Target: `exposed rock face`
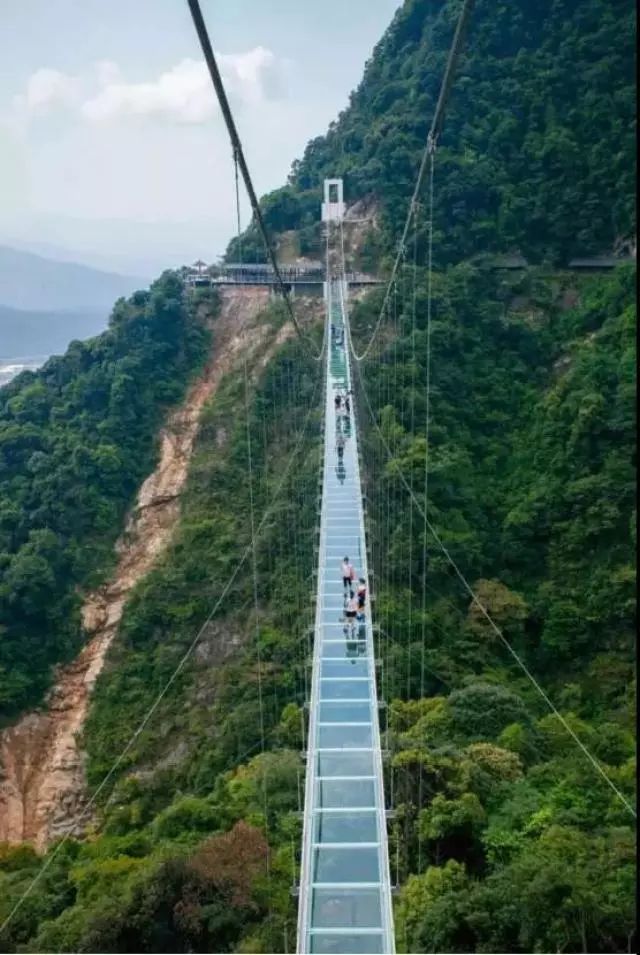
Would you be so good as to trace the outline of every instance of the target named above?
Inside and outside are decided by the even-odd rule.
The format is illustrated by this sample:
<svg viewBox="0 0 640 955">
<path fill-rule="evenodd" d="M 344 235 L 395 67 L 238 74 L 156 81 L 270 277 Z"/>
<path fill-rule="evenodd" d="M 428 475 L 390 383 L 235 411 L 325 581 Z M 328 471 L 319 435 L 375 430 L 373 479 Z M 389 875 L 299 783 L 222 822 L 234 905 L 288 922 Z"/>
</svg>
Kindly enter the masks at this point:
<svg viewBox="0 0 640 955">
<path fill-rule="evenodd" d="M 61 668 L 42 710 L 27 714 L 0 735 L 0 842 L 30 841 L 41 849 L 61 834 L 83 832 L 89 819 L 84 772 L 84 755 L 77 742 L 83 727 L 93 686 L 104 665 L 106 654 L 116 634 L 126 599 L 135 585 L 144 577 L 168 544 L 179 515 L 179 496 L 184 486 L 202 408 L 215 391 L 222 376 L 241 355 L 255 352 L 264 342 L 270 326 L 254 324 L 256 316 L 263 310 L 268 298 L 268 289 L 245 288 L 224 290 L 221 312 L 215 323 L 213 355 L 202 376 L 191 387 L 181 407 L 172 414 L 162 431 L 160 457 L 157 467 L 142 484 L 123 533 L 116 546 L 118 561 L 112 577 L 99 589 L 86 595 L 82 611 L 82 625 L 90 638 L 74 662 Z M 260 363 L 265 364 L 274 348 L 291 334 L 291 327 L 285 324 Z"/>
</svg>

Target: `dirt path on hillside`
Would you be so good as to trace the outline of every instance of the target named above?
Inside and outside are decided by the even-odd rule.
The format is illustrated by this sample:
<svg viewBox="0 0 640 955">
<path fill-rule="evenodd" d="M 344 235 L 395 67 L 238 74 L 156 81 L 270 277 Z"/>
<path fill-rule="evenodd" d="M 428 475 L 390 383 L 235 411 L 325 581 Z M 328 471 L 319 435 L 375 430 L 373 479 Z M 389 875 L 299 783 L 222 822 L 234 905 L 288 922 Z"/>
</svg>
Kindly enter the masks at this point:
<svg viewBox="0 0 640 955">
<path fill-rule="evenodd" d="M 214 324 L 213 356 L 201 377 L 191 386 L 182 405 L 171 415 L 161 433 L 161 447 L 158 465 L 143 483 L 116 548 L 118 559 L 114 574 L 103 586 L 87 595 L 82 610 L 82 622 L 90 638 L 75 660 L 58 670 L 55 682 L 42 709 L 27 714 L 0 735 L 0 842 L 31 842 L 41 849 L 58 836 L 70 832 L 76 834 L 86 829 L 87 819 L 77 820 L 86 800 L 84 754 L 76 742 L 84 724 L 92 690 L 117 631 L 124 605 L 131 591 L 167 547 L 179 516 L 179 496 L 185 483 L 202 408 L 215 391 L 221 379 L 243 353 L 256 353 L 272 328 L 254 321 L 268 301 L 268 289 L 247 288 L 224 291 L 221 312 Z M 292 331 L 286 324 L 267 351 L 261 365 Z"/>
</svg>

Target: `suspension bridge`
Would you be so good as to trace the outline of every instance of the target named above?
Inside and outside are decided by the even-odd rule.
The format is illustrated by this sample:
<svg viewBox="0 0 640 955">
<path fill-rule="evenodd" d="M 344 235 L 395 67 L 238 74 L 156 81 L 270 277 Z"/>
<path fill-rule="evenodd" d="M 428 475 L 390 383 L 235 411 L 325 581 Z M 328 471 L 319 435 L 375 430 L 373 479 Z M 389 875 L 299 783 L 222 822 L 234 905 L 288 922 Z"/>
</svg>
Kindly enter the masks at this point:
<svg viewBox="0 0 640 955">
<path fill-rule="evenodd" d="M 345 414 L 344 398 L 337 409 L 335 395 L 348 396 L 352 388 L 344 309 L 347 284 L 341 274 L 326 283 L 327 325 L 324 455 L 312 679 L 310 696 L 303 840 L 299 893 L 298 952 L 316 953 L 393 953 L 394 945 L 384 787 L 376 679 L 376 669 L 371 614 L 366 609 L 359 620 L 344 616 L 349 594 L 340 575 L 340 565 L 347 556 L 365 581 L 369 580 L 358 450 L 357 425 L 353 407 Z M 338 456 L 337 441 L 344 439 L 344 452 Z"/>
<path fill-rule="evenodd" d="M 431 295 L 434 191 L 434 157 L 456 61 L 473 0 L 463 1 L 437 102 L 391 272 L 384 284 L 379 314 L 366 344 L 358 354 L 351 336 L 347 306 L 349 286 L 379 285 L 378 279 L 346 271 L 342 230 L 345 210 L 340 179 L 326 180 L 322 213 L 328 250 L 324 270 L 316 262 L 302 269 L 278 267 L 197 0 L 187 0 L 232 144 L 235 167 L 239 233 L 238 169 L 242 174 L 258 230 L 263 238 L 267 264 L 238 264 L 203 271 L 202 261 L 184 277 L 186 286 L 267 284 L 280 293 L 306 356 L 313 355 L 324 374 L 324 413 L 321 494 L 310 689 L 305 688 L 308 713 L 302 835 L 299 868 L 292 852 L 297 901 L 297 951 L 302 955 L 372 955 L 395 952 L 394 927 L 387 822 L 393 807 L 393 784 L 387 806 L 380 719 L 379 674 L 370 597 L 356 619 L 346 613 L 351 590 L 344 585 L 339 566 L 348 557 L 370 589 L 369 548 L 365 526 L 357 406 L 369 412 L 380 458 L 367 468 L 379 474 L 393 455 L 373 409 L 359 364 L 369 356 L 383 322 L 388 323 L 413 230 L 413 301 L 407 309 L 412 319 L 411 341 L 415 340 L 415 235 L 421 192 L 427 182 L 426 426 L 424 433 L 424 493 L 419 497 L 400 469 L 395 472 L 398 488 L 408 495 L 410 523 L 416 516 L 424 559 L 428 535 L 467 597 L 597 774 L 634 818 L 636 814 L 629 800 L 567 722 L 499 628 L 461 570 L 429 516 L 427 508 L 429 468 Z M 242 569 L 251 556 L 257 647 L 260 643 L 256 545 L 293 468 L 313 406 L 310 407 L 280 481 L 260 520 L 254 522 L 253 496 L 250 507 L 251 539 L 204 623 L 127 744 L 82 811 L 87 814 L 187 662 Z M 321 350 L 299 321 L 290 299 L 296 286 L 320 286 L 325 299 L 325 336 Z M 11 910 L 0 931 L 8 924 L 70 837 L 64 835 Z M 261 749 L 265 751 L 264 704 L 260 680 L 263 665 L 257 656 Z M 610 268 L 610 261 L 575 260 L 571 267 Z M 361 402 L 352 401 L 348 414 L 335 395 L 351 395 L 357 389 Z M 265 836 L 269 843 L 266 769 L 263 777 Z M 520 258 L 496 263 L 496 267 L 523 269 L 527 264 Z M 424 698 L 424 628 L 423 624 L 420 699 Z M 421 765 L 417 807 L 425 802 Z M 425 609 L 426 568 L 423 574 L 422 617 Z M 422 870 L 422 847 L 418 841 L 418 871 Z M 248 425 L 248 378 L 245 364 L 245 381 Z M 331 236 L 338 241 L 330 257 Z M 284 924 L 284 951 L 289 951 Z M 298 529 L 294 514 L 293 540 Z M 407 680 L 406 699 L 412 698 Z"/>
</svg>

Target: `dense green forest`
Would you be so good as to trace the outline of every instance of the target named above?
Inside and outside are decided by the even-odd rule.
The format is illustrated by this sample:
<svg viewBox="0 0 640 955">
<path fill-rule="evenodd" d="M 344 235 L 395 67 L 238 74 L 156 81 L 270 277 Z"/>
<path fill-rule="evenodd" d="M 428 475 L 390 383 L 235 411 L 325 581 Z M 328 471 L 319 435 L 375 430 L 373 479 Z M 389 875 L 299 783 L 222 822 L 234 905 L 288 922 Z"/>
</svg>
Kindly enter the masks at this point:
<svg viewBox="0 0 640 955">
<path fill-rule="evenodd" d="M 629 2 L 553 0 L 491 4 L 478 0 L 436 159 L 429 492 L 429 518 L 512 646 L 626 799 L 635 801 L 635 266 L 586 277 L 561 268 L 572 256 L 609 250 L 634 232 L 634 18 Z M 66 841 L 12 920 L 0 944 L 9 951 L 286 951 L 295 945 L 296 899 L 291 893 L 299 847 L 304 719 L 320 425 L 318 367 L 296 342 L 285 342 L 265 365 L 263 357 L 284 319 L 276 308 L 262 318 L 271 328 L 262 350 L 226 376 L 204 414 L 173 545 L 132 596 L 96 692 L 84 734 L 90 786 L 99 784 L 206 620 L 200 642 L 102 793 L 89 839 Z M 355 372 L 375 601 L 388 745 L 387 792 L 396 813 L 389 829 L 399 952 L 634 951 L 635 829 L 633 817 L 584 756 L 463 591 L 432 536 L 424 549 L 422 515 L 410 505 L 403 478 L 421 501 L 424 483 L 427 285 L 424 212 L 371 358 Z M 348 201 L 371 196 L 378 210 L 378 228 L 364 236 L 359 263 L 385 273 L 403 218 L 460 3 L 407 0 L 376 48 L 347 109 L 293 166 L 289 184 L 262 200 L 268 223 L 275 232 L 297 229 L 301 251 L 316 255 L 321 179 L 343 174 Z M 0 921 L 38 873 L 42 861 L 28 846 L 0 850 Z M 178 396 L 177 383 L 200 359 L 204 335 L 195 319 L 181 330 L 193 346 L 167 360 L 170 394 L 149 396 L 149 417 Z M 353 306 L 353 336 L 360 347 L 379 315 L 379 292 Z M 480 253 L 519 251 L 534 265 L 513 273 L 491 268 Z M 113 539 L 106 520 L 89 574 L 105 572 Z M 269 508 L 255 553 L 257 590 L 252 589 L 251 503 L 257 519 Z M 23 376 L 0 394 L 14 404 L 40 378 Z M 80 397 L 62 432 L 72 436 L 87 412 Z M 246 561 L 211 619 L 225 581 L 243 555 Z M 244 259 L 261 253 L 252 227 L 243 238 Z M 135 337 L 124 350 L 142 362 L 148 346 Z M 144 433 L 151 456 L 153 423 L 148 417 Z M 18 502 L 15 518 L 24 521 L 29 507 Z"/>
<path fill-rule="evenodd" d="M 406 951 L 626 951 L 634 926 L 635 849 L 633 816 L 595 771 L 469 599 L 430 532 L 425 553 L 422 517 L 410 503 L 400 473 L 423 501 L 425 443 L 426 339 L 425 276 L 418 269 L 414 323 L 412 267 L 398 290 L 386 344 L 360 369 L 379 433 L 360 389 L 359 413 L 365 434 L 371 545 L 378 584 L 376 610 L 384 634 L 380 654 L 384 660 L 395 812 L 391 856 L 402 889 L 396 915 L 399 944 Z M 573 275 L 529 273 L 506 279 L 464 263 L 436 276 L 433 301 L 429 516 L 439 535 L 512 646 L 631 805 L 635 802 L 634 677 L 635 595 L 635 475 L 634 471 L 635 269 L 623 266 L 612 277 L 577 280 Z M 377 311 L 371 299 L 354 310 L 354 337 L 364 341 Z"/>
<path fill-rule="evenodd" d="M 635 7 L 626 0 L 514 0 L 508 3 L 476 0 L 440 142 L 436 190 L 437 261 L 450 263 L 482 252 L 519 250 L 532 261 L 566 264 L 571 257 L 606 251 L 635 233 Z M 263 199 L 264 218 L 274 231 L 298 229 L 302 253 L 320 254 L 318 216 L 323 177 L 344 176 L 346 202 L 372 196 L 378 202 L 384 245 L 399 235 L 436 101 L 459 7 L 459 0 L 405 0 L 367 64 L 362 81 L 327 134 L 310 141 L 302 158 L 293 164 L 288 184 Z M 262 246 L 254 227 L 241 239 L 244 257 L 262 260 Z M 373 232 L 363 252 L 363 265 L 373 266 L 377 234 Z M 228 254 L 234 260 L 237 240 L 231 241 Z"/>
<path fill-rule="evenodd" d="M 143 733 L 139 734 L 110 786 L 101 794 L 100 836 L 83 843 L 68 841 L 40 884 L 12 920 L 8 944 L 32 951 L 232 951 L 244 936 L 249 950 L 280 951 L 284 932 L 295 938 L 295 902 L 290 891 L 294 876 L 292 849 L 300 840 L 299 799 L 303 782 L 302 713 L 308 678 L 309 627 L 313 619 L 313 552 L 320 444 L 322 368 L 297 341 L 283 345 L 263 369 L 263 357 L 284 320 L 277 308 L 262 319 L 271 331 L 263 347 L 249 358 L 247 406 L 242 364 L 231 368 L 205 413 L 183 498 L 181 524 L 167 554 L 138 587 L 125 611 L 118 643 L 98 684 L 85 734 L 90 785 L 99 784 L 185 653 L 243 555 L 246 559 L 218 611 L 208 623 L 190 665 L 184 668 Z M 27 848 L 6 850 L 0 860 L 5 892 L 0 907 L 0 921 L 28 884 L 40 862 Z M 251 496 L 257 520 L 267 513 L 256 547 L 256 599 L 248 550 L 251 539 Z"/>
<path fill-rule="evenodd" d="M 202 318 L 183 299 L 182 281 L 168 272 L 147 290 L 115 304 L 107 332 L 89 341 L 74 341 L 63 356 L 50 359 L 38 372 L 24 372 L 0 391 L 0 688 L 0 712 L 9 716 L 40 701 L 50 681 L 52 665 L 70 658 L 81 644 L 79 587 L 92 587 L 102 580 L 114 560 L 113 547 L 137 488 L 153 466 L 158 428 L 168 407 L 183 396 L 189 377 L 201 366 L 210 339 Z"/>
</svg>

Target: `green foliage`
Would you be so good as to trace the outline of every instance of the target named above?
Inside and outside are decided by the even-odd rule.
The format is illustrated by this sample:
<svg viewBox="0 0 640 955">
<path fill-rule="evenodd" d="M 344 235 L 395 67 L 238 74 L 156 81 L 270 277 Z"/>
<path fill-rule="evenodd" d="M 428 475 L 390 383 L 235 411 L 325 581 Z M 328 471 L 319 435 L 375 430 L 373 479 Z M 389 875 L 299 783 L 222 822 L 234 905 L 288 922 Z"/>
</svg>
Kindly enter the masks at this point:
<svg viewBox="0 0 640 955">
<path fill-rule="evenodd" d="M 469 879 L 459 863 L 449 861 L 442 867 L 430 867 L 422 876 L 412 876 L 404 887 L 398 908 L 400 938 L 405 932 L 408 951 L 436 952 L 477 951 L 499 951 L 520 952 L 568 950 L 573 951 L 622 951 L 633 942 L 633 846 L 629 830 L 616 830 L 608 838 L 590 837 L 574 829 L 552 826 L 537 838 L 534 834 L 516 861 L 492 873 L 483 881 Z"/>
<path fill-rule="evenodd" d="M 361 369 L 374 415 L 392 455 L 383 447 L 360 394 L 369 523 L 377 585 L 376 614 L 387 639 L 386 670 L 396 814 L 390 838 L 403 889 L 398 905 L 398 941 L 406 951 L 626 951 L 634 932 L 630 813 L 594 770 L 556 715 L 550 713 L 478 606 L 460 586 L 430 534 L 422 552 L 421 517 L 411 511 L 401 475 L 421 499 L 424 476 L 426 359 L 424 275 L 417 270 L 415 333 L 413 334 L 411 268 L 404 270 L 390 318 L 382 328 L 378 354 Z M 434 276 L 429 501 L 430 520 L 505 638 L 559 708 L 565 722 L 594 755 L 630 804 L 634 802 L 633 665 L 634 485 L 634 268 L 579 282 L 564 274 L 535 272 L 516 280 L 503 279 L 466 263 Z M 353 335 L 364 341 L 378 303 L 365 301 L 353 309 Z M 604 889 L 596 899 L 600 883 L 583 875 L 592 866 Z M 527 310 L 534 301 L 537 314 L 533 323 Z"/>
<path fill-rule="evenodd" d="M 526 713 L 522 701 L 519 696 L 505 686 L 479 683 L 474 683 L 453 692 L 448 699 L 451 712 L 451 720 L 453 728 L 467 738 L 482 737 L 494 738 L 507 726 L 521 718 L 526 718 Z"/>
<path fill-rule="evenodd" d="M 81 645 L 80 591 L 99 582 L 113 561 L 112 546 L 123 524 L 124 514 L 142 480 L 151 469 L 157 449 L 156 434 L 167 408 L 182 396 L 189 377 L 202 363 L 209 339 L 201 317 L 184 302 L 182 281 L 168 271 L 147 290 L 115 304 L 107 332 L 87 342 L 73 342 L 64 356 L 50 359 L 40 371 L 24 373 L 0 391 L 0 705 L 7 716 L 39 701 L 49 682 L 52 665 L 69 658 Z"/>
<path fill-rule="evenodd" d="M 626 0 L 517 0 L 497 6 L 490 0 L 480 0 L 475 4 L 439 144 L 435 217 L 437 262 L 444 263 L 481 253 L 519 249 L 530 261 L 566 264 L 572 256 L 598 253 L 633 235 L 635 224 L 634 180 L 635 156 L 635 23 L 633 6 Z M 304 233 L 310 212 L 317 218 L 323 177 L 344 176 L 347 201 L 373 197 L 378 204 L 387 252 L 399 234 L 433 112 L 459 8 L 457 0 L 434 4 L 426 0 L 406 0 L 368 61 L 362 81 L 327 134 L 309 142 L 302 159 L 293 163 L 288 185 L 265 196 L 261 202 L 271 227 L 277 231 L 298 228 Z M 250 245 L 256 230 L 252 227 L 243 243 Z"/>
<path fill-rule="evenodd" d="M 47 881 L 14 920 L 1 945 L 11 951 L 23 944 L 33 951 L 236 951 L 240 945 L 269 952 L 282 947 L 284 925 L 293 938 L 295 922 L 291 844 L 298 845 L 302 833 L 297 811 L 304 766 L 299 755 L 306 647 L 299 638 L 311 616 L 311 602 L 301 608 L 300 587 L 310 598 L 320 420 L 312 378 L 318 374 L 295 342 L 284 343 L 265 368 L 263 361 L 280 329 L 280 312 L 266 312 L 248 371 L 254 507 L 259 519 L 283 479 L 283 464 L 298 441 L 297 432 L 310 405 L 308 432 L 257 545 L 259 625 L 256 631 L 250 567 L 238 576 L 221 612 L 209 620 L 196 652 L 166 694 L 144 733 L 140 733 L 103 794 L 99 834 L 90 841 L 69 844 L 76 853 L 56 868 L 56 892 Z M 90 783 L 98 786 L 202 625 L 250 540 L 247 427 L 243 376 L 232 367 L 205 410 L 182 503 L 180 521 L 167 555 L 138 587 L 124 610 L 120 637 L 97 684 L 85 735 Z M 4 891 L 0 917 L 11 907 L 40 862 L 30 850 L 8 850 L 0 859 L 0 882 Z"/>
</svg>

